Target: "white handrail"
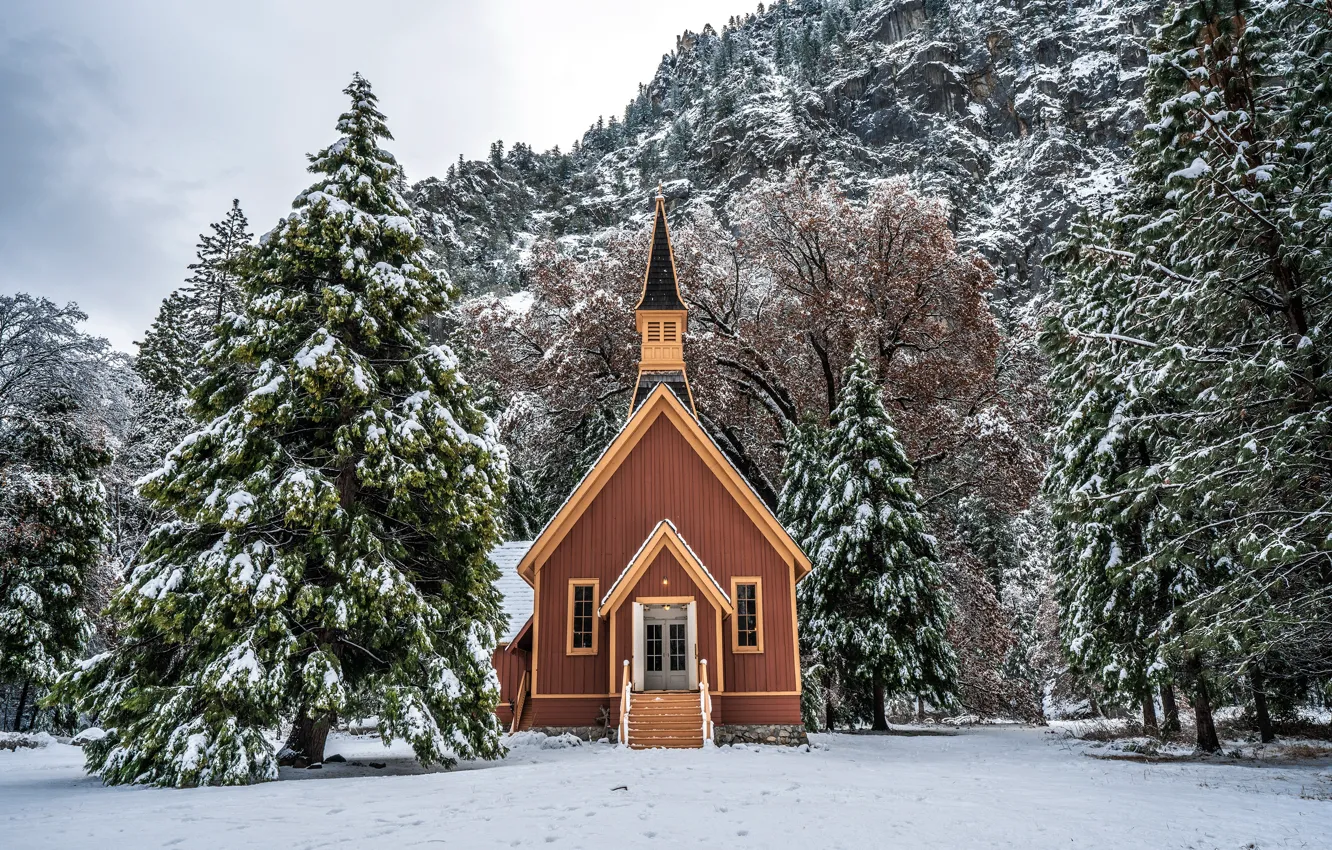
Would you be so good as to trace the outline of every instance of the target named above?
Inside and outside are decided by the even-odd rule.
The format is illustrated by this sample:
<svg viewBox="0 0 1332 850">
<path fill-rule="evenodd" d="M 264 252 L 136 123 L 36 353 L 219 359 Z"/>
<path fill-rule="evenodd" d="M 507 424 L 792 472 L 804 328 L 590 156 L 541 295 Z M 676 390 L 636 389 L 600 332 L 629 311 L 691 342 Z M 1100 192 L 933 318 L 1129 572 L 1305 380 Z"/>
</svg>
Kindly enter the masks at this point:
<svg viewBox="0 0 1332 850">
<path fill-rule="evenodd" d="M 627 746 L 629 734 L 629 714 L 631 702 L 632 683 L 629 676 L 629 660 L 625 660 L 623 664 L 621 712 L 619 734 L 619 740 L 622 745 Z"/>
</svg>

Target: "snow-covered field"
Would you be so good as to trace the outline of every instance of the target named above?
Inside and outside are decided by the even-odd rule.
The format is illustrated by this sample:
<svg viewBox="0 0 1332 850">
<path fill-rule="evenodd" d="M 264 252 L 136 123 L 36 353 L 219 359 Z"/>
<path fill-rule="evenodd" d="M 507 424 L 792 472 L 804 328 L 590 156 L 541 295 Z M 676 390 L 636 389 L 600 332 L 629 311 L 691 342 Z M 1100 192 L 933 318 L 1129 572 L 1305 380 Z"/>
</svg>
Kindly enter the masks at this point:
<svg viewBox="0 0 1332 850">
<path fill-rule="evenodd" d="M 450 772 L 421 772 L 396 748 L 387 752 L 375 741 L 347 736 L 330 739 L 330 752 L 342 752 L 350 761 L 315 771 L 283 771 L 283 781 L 255 787 L 190 789 L 108 788 L 82 774 L 80 750 L 55 742 L 42 749 L 0 752 L 0 845 L 8 850 L 56 848 L 367 848 L 551 846 L 597 848 L 676 846 L 836 848 L 898 847 L 905 848 L 1326 848 L 1332 844 L 1332 761 L 1145 764 L 1089 758 L 1090 745 L 1064 738 L 1056 731 L 1017 727 L 961 729 L 954 737 L 816 736 L 812 751 L 772 748 L 629 752 L 603 744 L 544 749 L 538 736 L 525 737 L 504 762 L 463 766 Z"/>
</svg>

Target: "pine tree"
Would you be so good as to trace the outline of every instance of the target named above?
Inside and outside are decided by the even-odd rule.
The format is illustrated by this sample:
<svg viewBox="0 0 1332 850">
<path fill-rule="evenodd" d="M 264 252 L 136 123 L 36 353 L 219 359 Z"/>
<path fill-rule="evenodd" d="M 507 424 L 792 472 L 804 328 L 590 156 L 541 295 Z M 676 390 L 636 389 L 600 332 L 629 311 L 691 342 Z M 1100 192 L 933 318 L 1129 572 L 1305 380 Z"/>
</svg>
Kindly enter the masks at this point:
<svg viewBox="0 0 1332 850">
<path fill-rule="evenodd" d="M 223 221 L 211 224 L 212 234 L 201 234 L 194 263 L 188 267 L 192 274 L 186 281 L 188 289 L 202 308 L 204 320 L 216 326 L 226 314 L 240 308 L 240 278 L 243 273 L 242 263 L 250 251 L 253 235 L 248 229 L 248 221 L 240 207 L 238 199 L 233 199 L 231 207 Z"/>
<path fill-rule="evenodd" d="M 1042 339 L 1051 360 L 1050 388 L 1055 425 L 1045 489 L 1051 509 L 1051 561 L 1060 608 L 1060 639 L 1073 666 L 1101 686 L 1104 698 L 1128 698 L 1151 706 L 1155 687 L 1170 680 L 1165 619 L 1191 597 L 1195 583 L 1182 580 L 1172 563 L 1150 558 L 1151 527 L 1157 507 L 1155 495 L 1134 487 L 1168 439 L 1151 414 L 1161 412 L 1130 377 L 1140 365 L 1141 346 L 1115 344 L 1140 332 L 1134 278 L 1084 246 L 1118 243 L 1120 236 L 1112 221 L 1077 226 L 1059 258 L 1068 277 L 1059 285 L 1062 309 L 1050 319 Z"/>
<path fill-rule="evenodd" d="M 252 249 L 248 222 L 236 199 L 224 220 L 211 224 L 212 234 L 201 234 L 196 250 L 196 262 L 189 265 L 190 276 L 183 287 L 172 292 L 165 300 L 139 347 L 140 353 L 135 362 L 136 369 L 150 386 L 168 400 L 183 400 L 204 375 L 198 361 L 200 353 L 214 337 L 216 328 L 224 316 L 241 307 L 240 278 L 245 260 Z"/>
<path fill-rule="evenodd" d="M 81 606 L 86 579 L 101 559 L 107 534 L 105 494 L 97 473 L 111 461 L 108 451 L 87 433 L 74 398 L 59 392 L 31 410 L 11 408 L 0 418 L 0 682 L 22 682 L 14 729 L 20 731 L 26 706 L 34 704 L 37 690 L 48 686 L 79 657 L 90 631 Z"/>
<path fill-rule="evenodd" d="M 799 544 L 806 548 L 814 527 L 814 518 L 823 493 L 827 459 L 825 453 L 826 434 L 817 421 L 806 419 L 797 424 L 788 425 L 786 431 L 786 455 L 783 468 L 783 486 L 779 496 L 777 514 L 786 529 Z"/>
<path fill-rule="evenodd" d="M 1083 280 L 1119 278 L 1126 290 L 1113 298 L 1085 294 L 1084 325 L 1105 319 L 1104 327 L 1065 329 L 1096 341 L 1101 354 L 1087 361 L 1087 375 L 1102 375 L 1135 399 L 1115 425 L 1117 433 L 1141 433 L 1149 457 L 1118 479 L 1096 478 L 1104 510 L 1152 505 L 1139 552 L 1128 554 L 1123 571 L 1154 577 L 1175 603 L 1151 636 L 1174 671 L 1193 692 L 1200 749 L 1220 747 L 1207 707 L 1217 690 L 1247 677 L 1261 716 L 1272 669 L 1293 676 L 1317 672 L 1332 647 L 1332 631 L 1312 624 L 1332 622 L 1326 597 L 1332 494 L 1318 470 L 1330 463 L 1328 349 L 1320 310 L 1332 289 L 1332 203 L 1328 193 L 1329 153 L 1328 27 L 1325 10 L 1308 4 L 1205 0 L 1173 8 L 1153 43 L 1146 102 L 1152 120 L 1139 137 L 1127 192 L 1111 216 L 1074 241 Z"/>
<path fill-rule="evenodd" d="M 874 690 L 875 728 L 886 728 L 885 701 L 890 698 L 922 696 L 936 705 L 951 704 L 957 664 L 945 636 L 950 610 L 938 564 L 934 537 L 928 534 L 912 479 L 913 471 L 883 405 L 880 388 L 866 359 L 859 355 L 845 373 L 836 408 L 832 411 L 826 450 L 828 474 L 808 544 L 815 568 L 798 586 L 802 626 L 810 646 L 827 663 L 836 667 L 840 679 Z"/>
<path fill-rule="evenodd" d="M 786 429 L 786 453 L 783 469 L 783 486 L 778 499 L 777 516 L 794 540 L 806 549 L 812 532 L 816 510 L 823 493 L 826 464 L 824 453 L 825 432 L 816 420 L 808 419 L 796 424 L 789 424 Z M 834 672 L 808 641 L 802 641 L 801 650 L 802 674 L 802 715 L 807 729 L 813 731 L 830 726 L 833 718 L 834 687 L 831 677 Z"/>
<path fill-rule="evenodd" d="M 352 105 L 339 119 L 340 140 L 309 158 L 317 179 L 260 246 L 243 280 L 244 310 L 224 316 L 203 363 L 208 375 L 193 391 L 192 404 L 206 424 L 183 441 L 142 485 L 145 494 L 174 516 L 155 529 L 112 608 L 125 640 L 62 678 L 58 693 L 98 720 L 108 736 L 86 748 L 88 767 L 110 783 L 146 782 L 162 785 L 240 784 L 276 778 L 278 760 L 264 732 L 294 717 L 294 758 L 320 762 L 327 731 L 336 718 L 378 715 L 382 739 L 404 738 L 425 763 L 499 755 L 495 678 L 489 660 L 503 617 L 487 552 L 498 541 L 506 456 L 489 421 L 477 408 L 450 349 L 427 343 L 425 321 L 446 308 L 452 287 L 429 269 L 405 199 L 403 170 L 379 142 L 390 137 L 369 84 L 358 74 L 346 90 Z"/>
</svg>

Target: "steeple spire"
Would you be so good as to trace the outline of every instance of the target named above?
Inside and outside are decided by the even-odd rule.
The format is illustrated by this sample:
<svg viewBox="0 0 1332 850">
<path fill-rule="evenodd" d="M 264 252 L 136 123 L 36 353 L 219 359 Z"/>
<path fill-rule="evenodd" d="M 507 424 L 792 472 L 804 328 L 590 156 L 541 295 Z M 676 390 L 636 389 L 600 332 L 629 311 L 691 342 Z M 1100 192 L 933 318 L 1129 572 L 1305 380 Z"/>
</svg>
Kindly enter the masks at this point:
<svg viewBox="0 0 1332 850">
<path fill-rule="evenodd" d="M 641 337 L 639 376 L 631 406 L 631 414 L 658 383 L 667 383 L 690 411 L 694 410 L 691 392 L 688 385 L 683 356 L 683 335 L 687 331 L 688 309 L 680 295 L 667 222 L 664 196 L 660 184 L 654 202 L 654 224 L 642 294 L 636 309 L 636 324 Z"/>
<path fill-rule="evenodd" d="M 659 187 L 655 202 L 655 217 L 652 241 L 650 246 L 648 267 L 645 275 L 643 293 L 636 309 L 640 312 L 647 310 L 688 310 L 679 293 L 665 210 L 665 200 Z"/>
</svg>

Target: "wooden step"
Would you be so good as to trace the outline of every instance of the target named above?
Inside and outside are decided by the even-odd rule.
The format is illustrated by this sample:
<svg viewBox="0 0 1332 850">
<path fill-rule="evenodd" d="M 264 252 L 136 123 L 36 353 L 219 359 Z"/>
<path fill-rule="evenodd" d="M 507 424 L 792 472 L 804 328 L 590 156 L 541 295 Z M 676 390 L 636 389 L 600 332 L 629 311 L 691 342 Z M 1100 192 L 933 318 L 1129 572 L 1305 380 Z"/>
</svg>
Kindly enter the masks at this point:
<svg viewBox="0 0 1332 850">
<path fill-rule="evenodd" d="M 633 749 L 651 749 L 655 748 L 670 749 L 700 749 L 704 746 L 701 736 L 693 739 L 635 739 L 631 736 L 629 747 Z"/>
<path fill-rule="evenodd" d="M 629 729 L 629 741 L 649 741 L 656 738 L 666 739 L 689 738 L 703 738 L 703 729 Z"/>
<path fill-rule="evenodd" d="M 653 725 L 639 726 L 631 725 L 629 729 L 631 740 L 637 736 L 649 736 L 658 735 L 674 737 L 697 735 L 701 735 L 701 721 L 687 725 L 679 725 L 665 726 Z"/>
</svg>

